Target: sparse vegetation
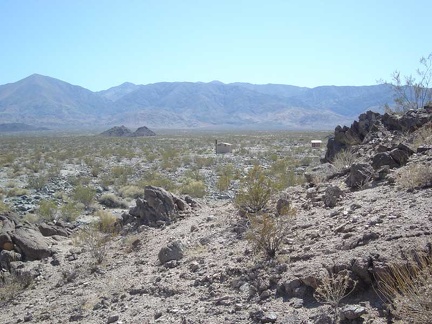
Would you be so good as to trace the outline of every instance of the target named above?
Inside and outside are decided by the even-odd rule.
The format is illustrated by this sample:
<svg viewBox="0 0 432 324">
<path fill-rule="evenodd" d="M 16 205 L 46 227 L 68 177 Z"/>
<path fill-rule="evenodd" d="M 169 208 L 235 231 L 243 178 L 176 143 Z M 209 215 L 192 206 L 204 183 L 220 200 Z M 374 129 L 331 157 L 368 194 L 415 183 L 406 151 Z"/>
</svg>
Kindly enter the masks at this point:
<svg viewBox="0 0 432 324">
<path fill-rule="evenodd" d="M 336 155 L 333 161 L 333 165 L 335 166 L 337 170 L 341 171 L 345 169 L 349 169 L 354 162 L 356 161 L 356 157 L 352 149 L 345 149 L 336 154 Z"/>
<path fill-rule="evenodd" d="M 402 169 L 398 173 L 397 184 L 404 188 L 411 189 L 432 186 L 432 166 L 425 164 L 411 164 Z"/>
<path fill-rule="evenodd" d="M 87 186 L 78 185 L 75 189 L 73 193 L 73 199 L 83 204 L 87 209 L 91 204 L 92 203 L 96 193 L 94 189 Z"/>
<path fill-rule="evenodd" d="M 403 264 L 390 264 L 387 272 L 381 273 L 378 277 L 378 284 L 379 290 L 391 304 L 392 307 L 391 312 L 396 318 L 408 323 L 428 324 L 432 316 L 432 258 L 428 255 L 416 254 L 412 259 Z"/>
<path fill-rule="evenodd" d="M 285 215 L 275 216 L 267 213 L 259 214 L 249 214 L 248 217 L 250 224 L 246 234 L 246 239 L 250 241 L 256 251 L 264 253 L 267 258 L 274 258 L 283 241 L 290 233 L 296 213 L 295 209 L 291 209 L 286 211 Z"/>
<path fill-rule="evenodd" d="M 330 305 L 333 310 L 333 323 L 337 323 L 337 320 L 339 316 L 339 307 L 342 300 L 343 299 L 353 292 L 354 288 L 355 290 L 356 283 L 351 280 L 347 271 L 342 271 L 335 273 L 325 269 L 322 273 L 321 279 L 317 286 L 314 293 L 314 297 L 317 301 L 321 303 Z"/>
<path fill-rule="evenodd" d="M 255 165 L 241 181 L 241 186 L 239 191 L 236 197 L 236 203 L 241 209 L 245 209 L 251 212 L 258 212 L 265 208 L 267 204 L 270 199 L 271 195 L 272 184 L 270 180 L 265 174 L 260 166 Z"/>
</svg>

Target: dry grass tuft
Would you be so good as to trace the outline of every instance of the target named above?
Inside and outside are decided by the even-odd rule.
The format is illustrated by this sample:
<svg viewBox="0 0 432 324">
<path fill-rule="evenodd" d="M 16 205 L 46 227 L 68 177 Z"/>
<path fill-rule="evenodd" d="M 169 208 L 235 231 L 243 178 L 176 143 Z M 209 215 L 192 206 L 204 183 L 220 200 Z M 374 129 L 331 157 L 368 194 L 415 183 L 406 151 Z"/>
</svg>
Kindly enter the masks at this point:
<svg viewBox="0 0 432 324">
<path fill-rule="evenodd" d="M 410 189 L 426 187 L 432 186 L 432 165 L 424 164 L 412 164 L 398 170 L 398 177 L 396 181 L 398 185 L 404 188 Z"/>
<path fill-rule="evenodd" d="M 428 324 L 432 316 L 432 257 L 429 255 L 425 256 L 419 255 L 415 255 L 413 259 L 408 261 L 404 265 L 395 264 L 391 264 L 386 272 L 378 276 L 378 289 L 392 305 L 392 313 L 395 317 L 407 322 L 411 323 Z"/>
</svg>

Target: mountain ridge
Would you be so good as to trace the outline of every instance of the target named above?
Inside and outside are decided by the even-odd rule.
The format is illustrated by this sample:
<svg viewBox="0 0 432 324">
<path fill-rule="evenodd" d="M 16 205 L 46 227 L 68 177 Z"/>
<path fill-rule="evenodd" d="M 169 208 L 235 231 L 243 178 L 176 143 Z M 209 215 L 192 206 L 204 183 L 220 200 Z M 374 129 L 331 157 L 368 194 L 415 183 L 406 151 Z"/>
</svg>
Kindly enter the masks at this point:
<svg viewBox="0 0 432 324">
<path fill-rule="evenodd" d="M 278 84 L 259 85 L 241 82 L 229 83 L 215 82 L 163 82 L 141 85 L 126 82 L 108 89 L 96 92 L 51 77 L 34 74 L 17 82 L 0 85 L 0 123 L 29 123 L 47 127 L 58 128 L 69 126 L 110 126 L 125 124 L 130 127 L 136 127 L 143 124 L 153 128 L 184 128 L 207 127 L 291 128 L 296 129 L 306 128 L 319 129 L 333 128 L 337 124 L 348 122 L 356 115 L 370 109 L 377 111 L 386 103 L 392 100 L 391 88 L 387 85 L 359 86 L 323 86 L 312 88 Z"/>
</svg>

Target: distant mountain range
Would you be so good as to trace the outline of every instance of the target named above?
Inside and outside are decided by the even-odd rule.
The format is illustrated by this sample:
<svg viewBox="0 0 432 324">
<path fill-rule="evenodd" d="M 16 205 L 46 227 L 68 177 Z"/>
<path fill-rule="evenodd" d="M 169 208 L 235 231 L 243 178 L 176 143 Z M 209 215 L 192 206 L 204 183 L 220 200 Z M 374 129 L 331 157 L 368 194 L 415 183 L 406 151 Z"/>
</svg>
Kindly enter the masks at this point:
<svg viewBox="0 0 432 324">
<path fill-rule="evenodd" d="M 325 86 L 310 88 L 276 84 L 258 85 L 246 83 L 236 83 L 226 84 L 216 81 L 208 83 L 174 82 L 166 82 L 144 85 L 125 83 L 100 92 L 95 92 L 49 77 L 35 74 L 16 82 L 0 86 L 0 123 L 25 123 L 40 127 L 60 128 L 101 127 L 120 125 L 135 127 L 143 125 L 154 128 L 181 128 L 204 127 L 222 128 L 223 127 L 273 129 L 332 129 L 338 124 L 348 124 L 362 112 L 369 110 L 380 111 L 385 103 L 392 103 L 392 91 L 388 85 L 360 86 Z"/>
</svg>

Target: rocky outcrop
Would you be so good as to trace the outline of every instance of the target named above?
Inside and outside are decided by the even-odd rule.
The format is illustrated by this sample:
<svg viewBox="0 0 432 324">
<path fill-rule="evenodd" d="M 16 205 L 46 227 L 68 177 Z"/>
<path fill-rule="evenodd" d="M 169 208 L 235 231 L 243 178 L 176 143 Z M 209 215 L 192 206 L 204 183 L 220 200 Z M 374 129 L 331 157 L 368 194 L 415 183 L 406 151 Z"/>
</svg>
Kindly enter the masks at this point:
<svg viewBox="0 0 432 324">
<path fill-rule="evenodd" d="M 332 162 L 337 153 L 345 149 L 367 144 L 375 150 L 375 152 L 381 151 L 389 151 L 396 148 L 402 143 L 401 136 L 397 136 L 399 143 L 393 142 L 395 135 L 408 134 L 413 132 L 424 125 L 432 121 L 432 113 L 426 109 L 419 109 L 417 110 L 411 110 L 402 115 L 389 113 L 383 115 L 370 111 L 360 115 L 358 121 L 354 121 L 351 127 L 344 126 L 344 127 L 339 126 L 335 127 L 334 136 L 328 141 L 326 154 L 323 162 Z M 405 163 L 404 158 L 400 162 Z"/>
<path fill-rule="evenodd" d="M 145 126 L 140 127 L 134 132 L 133 132 L 129 129 L 123 125 L 121 126 L 116 126 L 100 134 L 100 135 L 110 137 L 137 137 L 154 136 L 157 134 L 155 133 Z"/>
<path fill-rule="evenodd" d="M 130 135 L 133 137 L 139 137 L 152 136 L 156 136 L 156 133 L 151 130 L 145 126 L 141 126 L 143 127 L 139 127 L 135 132 Z"/>
<path fill-rule="evenodd" d="M 101 133 L 100 135 L 110 137 L 127 137 L 131 135 L 132 134 L 131 130 L 126 127 L 123 125 L 121 126 L 116 126 L 108 130 Z"/>
<path fill-rule="evenodd" d="M 21 252 L 21 253 L 27 261 L 38 260 L 49 257 L 51 254 L 51 250 L 45 240 L 43 236 L 40 232 L 33 229 L 21 227 L 15 230 L 12 235 L 12 240 L 15 245 L 17 250 Z"/>
<path fill-rule="evenodd" d="M 7 213 L 0 216 L 0 251 L 3 255 L 2 260 L 8 260 L 9 256 L 14 255 L 14 256 L 19 255 L 19 260 L 23 259 L 24 261 L 40 260 L 50 256 L 52 252 L 44 236 L 59 235 L 64 236 L 68 236 L 69 234 L 68 230 L 59 226 L 54 225 L 40 224 L 39 228 L 28 223 L 23 224 L 19 221 L 17 216 L 12 213 Z M 10 252 L 11 254 L 5 253 Z"/>
<path fill-rule="evenodd" d="M 131 222 L 130 216 L 135 217 L 140 225 L 142 224 L 153 227 L 157 227 L 169 224 L 176 220 L 180 211 L 185 211 L 188 207 L 185 201 L 162 188 L 151 186 L 145 186 L 144 199 L 136 199 L 136 206 L 130 209 L 129 214 L 123 215 L 123 221 L 127 223 Z"/>
</svg>

